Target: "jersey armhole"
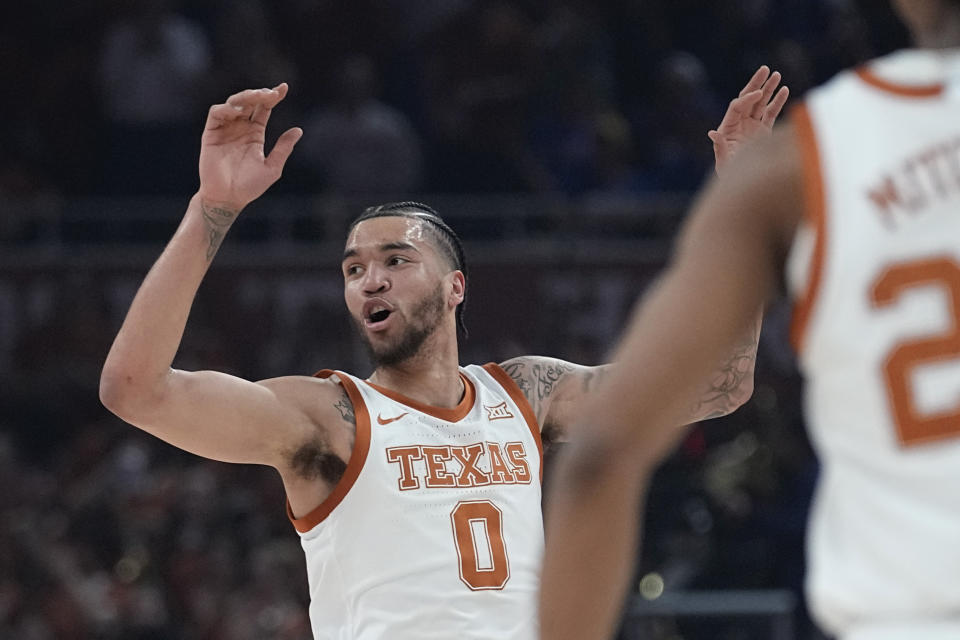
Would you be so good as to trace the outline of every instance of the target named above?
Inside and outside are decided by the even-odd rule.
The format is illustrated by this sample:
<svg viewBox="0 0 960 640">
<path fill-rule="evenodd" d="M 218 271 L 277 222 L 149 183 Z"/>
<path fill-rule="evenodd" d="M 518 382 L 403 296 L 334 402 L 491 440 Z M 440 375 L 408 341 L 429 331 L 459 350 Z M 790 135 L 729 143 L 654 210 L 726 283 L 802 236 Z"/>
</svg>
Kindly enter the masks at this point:
<svg viewBox="0 0 960 640">
<path fill-rule="evenodd" d="M 323 370 L 316 373 L 314 377 L 325 379 L 335 374 L 353 405 L 356 425 L 356 431 L 353 449 L 344 473 L 328 497 L 310 512 L 299 518 L 294 517 L 289 501 L 286 502 L 286 511 L 289 519 L 299 533 L 303 534 L 308 532 L 329 516 L 345 497 L 356 481 L 365 463 L 370 445 L 370 421 L 369 412 L 361 394 L 356 385 L 350 377 L 342 372 L 330 370 Z"/>
<path fill-rule="evenodd" d="M 493 377 L 508 394 L 520 410 L 536 444 L 540 461 L 539 474 L 541 482 L 543 477 L 543 448 L 540 427 L 534 412 L 527 399 L 516 383 L 499 364 L 490 362 L 481 366 Z"/>
</svg>

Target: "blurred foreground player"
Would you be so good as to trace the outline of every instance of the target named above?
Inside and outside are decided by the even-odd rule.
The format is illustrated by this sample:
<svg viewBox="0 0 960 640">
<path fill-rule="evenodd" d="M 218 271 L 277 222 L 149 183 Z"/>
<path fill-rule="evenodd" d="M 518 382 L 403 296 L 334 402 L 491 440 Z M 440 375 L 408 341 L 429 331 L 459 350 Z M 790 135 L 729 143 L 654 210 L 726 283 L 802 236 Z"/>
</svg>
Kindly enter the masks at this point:
<svg viewBox="0 0 960 640">
<path fill-rule="evenodd" d="M 542 356 L 522 356 L 497 364 L 459 366 L 457 329 L 466 292 L 465 258 L 458 237 L 429 206 L 408 202 L 372 207 L 356 218 L 347 236 L 341 265 L 346 306 L 376 366 L 367 380 L 334 370 L 251 382 L 218 371 L 184 371 L 172 367 L 196 292 L 224 238 L 241 211 L 276 181 L 302 132 L 294 127 L 280 136 L 271 154 L 264 155 L 264 132 L 271 113 L 288 92 L 283 83 L 275 88 L 243 91 L 210 109 L 201 145 L 199 192 L 191 199 L 181 225 L 141 285 L 103 367 L 100 390 L 103 403 L 121 418 L 188 452 L 220 461 L 269 465 L 279 471 L 287 497 L 289 516 L 300 535 L 306 557 L 313 633 L 318 639 L 369 640 L 531 639 L 537 636 L 536 600 L 543 547 L 541 500 L 542 441 L 567 439 L 572 415 L 591 393 L 607 367 L 586 367 Z M 758 330 L 731 350 L 732 356 L 688 398 L 683 424 L 730 412 L 750 396 Z M 740 103 L 771 102 L 764 112 L 774 119 L 783 103 L 773 95 L 778 79 L 763 71 L 756 87 Z M 317 339 L 343 339 L 318 328 Z M 735 113 L 727 129 L 737 132 Z M 755 313 L 743 326 L 755 325 Z"/>
<path fill-rule="evenodd" d="M 552 640 L 610 637 L 627 590 L 639 519 L 638 503 L 654 466 L 678 437 L 677 421 L 692 383 L 706 374 L 732 343 L 751 310 L 773 296 L 784 279 L 795 303 L 793 337 L 805 378 L 809 432 L 823 466 L 809 526 L 807 592 L 812 613 L 825 631 L 843 640 L 955 640 L 960 637 L 960 0 L 901 0 L 894 3 L 917 45 L 834 78 L 792 113 L 790 125 L 744 149 L 697 202 L 663 283 L 642 303 L 615 357 L 618 367 L 591 402 L 582 420 L 592 425 L 590 439 L 574 436 L 548 501 L 547 545 L 541 605 L 543 637 Z"/>
</svg>

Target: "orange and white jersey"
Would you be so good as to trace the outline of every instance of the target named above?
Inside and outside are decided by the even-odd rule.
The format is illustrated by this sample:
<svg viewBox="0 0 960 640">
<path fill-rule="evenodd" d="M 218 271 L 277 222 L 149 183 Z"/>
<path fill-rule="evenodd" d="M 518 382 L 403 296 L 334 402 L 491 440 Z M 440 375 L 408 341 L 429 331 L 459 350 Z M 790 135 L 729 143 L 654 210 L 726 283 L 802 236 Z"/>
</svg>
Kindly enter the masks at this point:
<svg viewBox="0 0 960 640">
<path fill-rule="evenodd" d="M 953 619 L 952 636 L 960 638 L 960 53 L 907 50 L 840 75 L 810 95 L 793 113 L 804 161 L 807 219 L 798 232 L 788 263 L 788 286 L 796 303 L 792 336 L 806 382 L 805 405 L 807 423 L 822 469 L 809 529 L 807 590 L 813 614 L 827 631 L 842 636 L 881 622 L 919 629 L 914 620 Z"/>
<path fill-rule="evenodd" d="M 542 445 L 533 411 L 516 385 L 497 364 L 461 367 L 465 393 L 460 405 L 449 410 L 431 407 L 341 372 L 322 371 L 319 376 L 336 376 L 354 404 L 357 437 L 344 475 L 328 499 L 303 518 L 293 520 L 306 554 L 312 628 L 317 640 L 536 639 L 537 591 L 544 542 L 541 506 Z"/>
</svg>

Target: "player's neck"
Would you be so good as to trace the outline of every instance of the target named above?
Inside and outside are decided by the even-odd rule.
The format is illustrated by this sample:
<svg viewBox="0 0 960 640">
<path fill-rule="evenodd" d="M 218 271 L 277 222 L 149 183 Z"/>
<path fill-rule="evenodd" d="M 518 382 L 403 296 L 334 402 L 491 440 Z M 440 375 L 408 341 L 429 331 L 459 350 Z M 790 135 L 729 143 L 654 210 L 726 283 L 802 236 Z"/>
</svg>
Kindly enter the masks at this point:
<svg viewBox="0 0 960 640">
<path fill-rule="evenodd" d="M 418 401 L 435 407 L 452 408 L 459 404 L 463 396 L 464 390 L 459 374 L 459 357 L 457 341 L 455 332 L 449 335 L 439 331 L 426 340 L 417 354 L 402 362 L 387 366 L 378 366 L 369 379 L 373 383 L 392 390 Z"/>
<path fill-rule="evenodd" d="M 938 22 L 935 28 L 914 32 L 914 38 L 918 47 L 926 49 L 939 49 L 960 48 L 960 12 L 954 12 Z"/>
</svg>

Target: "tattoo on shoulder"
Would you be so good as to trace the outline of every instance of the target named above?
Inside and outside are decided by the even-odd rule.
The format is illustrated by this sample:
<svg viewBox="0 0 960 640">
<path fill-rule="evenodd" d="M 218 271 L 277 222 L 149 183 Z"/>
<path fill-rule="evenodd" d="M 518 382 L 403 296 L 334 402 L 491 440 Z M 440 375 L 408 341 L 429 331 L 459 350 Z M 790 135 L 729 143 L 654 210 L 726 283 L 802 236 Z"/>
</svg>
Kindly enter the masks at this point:
<svg viewBox="0 0 960 640">
<path fill-rule="evenodd" d="M 356 423 L 353 405 L 348 396 L 346 391 L 342 391 L 342 395 L 334 406 L 341 415 L 344 421 L 355 425 Z"/>
<path fill-rule="evenodd" d="M 208 235 L 208 246 L 206 254 L 208 261 L 213 258 L 222 243 L 223 239 L 239 212 L 234 210 L 218 207 L 209 206 L 201 201 L 201 207 L 202 215 L 207 227 Z"/>
<path fill-rule="evenodd" d="M 527 363 L 521 360 L 517 360 L 503 366 L 505 372 L 511 377 L 528 400 L 532 402 L 530 391 L 530 383 L 527 376 Z"/>
<path fill-rule="evenodd" d="M 565 374 L 573 370 L 573 366 L 567 363 L 543 364 L 533 364 L 533 371 L 536 382 L 538 399 L 542 401 L 548 397 L 554 390 L 556 385 Z"/>
<path fill-rule="evenodd" d="M 518 360 L 504 367 L 505 370 L 517 384 L 530 403 L 535 413 L 539 416 L 541 407 L 553 392 L 562 378 L 574 369 L 573 365 L 560 361 L 528 361 Z"/>
</svg>

